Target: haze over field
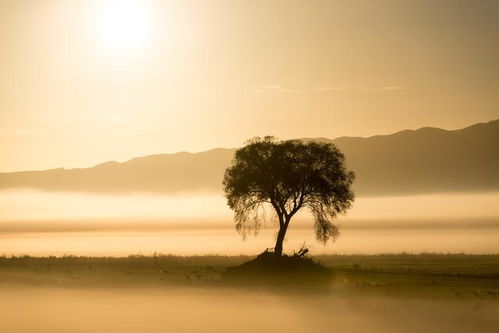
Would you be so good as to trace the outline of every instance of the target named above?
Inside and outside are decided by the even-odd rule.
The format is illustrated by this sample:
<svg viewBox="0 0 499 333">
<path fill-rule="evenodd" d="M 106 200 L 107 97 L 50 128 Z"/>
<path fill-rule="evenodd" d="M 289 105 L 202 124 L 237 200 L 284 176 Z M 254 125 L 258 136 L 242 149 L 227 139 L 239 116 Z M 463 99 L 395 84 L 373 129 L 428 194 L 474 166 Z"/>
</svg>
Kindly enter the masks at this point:
<svg viewBox="0 0 499 333">
<path fill-rule="evenodd" d="M 359 298 L 345 297 L 328 298 L 322 295 L 274 294 L 236 290 L 220 290 L 180 288 L 172 289 L 129 289 L 117 291 L 100 288 L 93 290 L 27 289 L 4 290 L 0 305 L 10 320 L 0 322 L 0 327 L 3 331 L 30 332 L 34 330 L 45 333 L 57 331 L 90 332 L 99 331 L 104 327 L 107 332 L 160 332 L 166 329 L 178 332 L 228 332 L 283 331 L 290 332 L 319 331 L 330 326 L 332 320 L 338 330 L 359 332 L 364 331 L 385 333 L 418 332 L 437 329 L 443 333 L 466 332 L 493 332 L 497 322 L 497 304 L 483 301 L 482 309 L 473 311 L 473 303 L 434 302 L 430 305 L 418 299 L 384 299 L 380 297 Z M 49 320 L 55 312 L 61 317 L 57 320 Z M 14 309 L 25 308 L 22 314 Z M 249 314 L 256 319 L 248 320 Z M 27 315 L 31 320 L 25 321 Z"/>
</svg>

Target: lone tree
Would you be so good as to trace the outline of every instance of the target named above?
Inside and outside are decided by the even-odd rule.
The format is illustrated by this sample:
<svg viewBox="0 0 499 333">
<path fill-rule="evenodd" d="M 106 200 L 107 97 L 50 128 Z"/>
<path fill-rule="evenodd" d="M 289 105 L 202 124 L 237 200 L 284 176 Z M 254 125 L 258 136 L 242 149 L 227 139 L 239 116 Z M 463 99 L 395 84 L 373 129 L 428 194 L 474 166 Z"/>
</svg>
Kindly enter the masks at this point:
<svg viewBox="0 0 499 333">
<path fill-rule="evenodd" d="M 265 206 L 272 207 L 279 222 L 279 227 L 274 250 L 275 255 L 282 256 L 283 243 L 291 218 L 302 208 L 308 208 L 313 215 L 316 238 L 325 243 L 330 239 L 335 239 L 339 234 L 337 226 L 333 222 L 334 218 L 351 207 L 354 195 L 350 187 L 354 179 L 354 173 L 346 169 L 344 156 L 337 147 L 332 144 L 313 142 L 304 142 L 296 140 L 279 141 L 272 137 L 253 139 L 244 147 L 236 151 L 232 165 L 226 170 L 223 183 L 228 204 L 235 214 L 236 230 L 244 236 L 250 231 L 257 232 L 265 215 Z"/>
</svg>

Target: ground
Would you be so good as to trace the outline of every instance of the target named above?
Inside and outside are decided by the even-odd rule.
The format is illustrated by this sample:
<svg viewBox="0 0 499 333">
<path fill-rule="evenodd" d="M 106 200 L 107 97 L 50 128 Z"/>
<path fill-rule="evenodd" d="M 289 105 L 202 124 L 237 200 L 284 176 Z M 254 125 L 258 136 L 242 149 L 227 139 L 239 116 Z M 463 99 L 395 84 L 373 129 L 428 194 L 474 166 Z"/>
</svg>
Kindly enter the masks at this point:
<svg viewBox="0 0 499 333">
<path fill-rule="evenodd" d="M 395 255 L 338 255 L 318 256 L 313 259 L 329 268 L 333 276 L 327 287 L 332 293 L 370 293 L 379 295 L 448 298 L 482 299 L 499 300 L 499 255 L 431 254 L 399 254 Z M 137 255 L 122 258 L 66 257 L 49 257 L 43 258 L 27 257 L 0 257 L 0 284 L 6 285 L 13 284 L 58 287 L 136 287 L 144 286 L 163 287 L 175 286 L 224 287 L 226 283 L 220 278 L 227 268 L 237 266 L 253 258 L 245 256 L 197 256 L 185 257 L 164 255 L 148 256 Z"/>
</svg>

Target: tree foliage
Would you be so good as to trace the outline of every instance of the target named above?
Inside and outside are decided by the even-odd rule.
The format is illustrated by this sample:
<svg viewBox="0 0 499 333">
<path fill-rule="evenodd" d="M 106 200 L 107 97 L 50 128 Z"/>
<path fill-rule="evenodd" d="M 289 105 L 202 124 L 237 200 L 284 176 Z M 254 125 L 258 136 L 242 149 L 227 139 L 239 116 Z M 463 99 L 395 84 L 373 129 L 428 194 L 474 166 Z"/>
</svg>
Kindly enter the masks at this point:
<svg viewBox="0 0 499 333">
<path fill-rule="evenodd" d="M 338 228 L 333 222 L 335 217 L 351 207 L 354 197 L 351 187 L 354 179 L 354 173 L 346 168 L 344 156 L 337 147 L 332 144 L 313 142 L 305 142 L 296 140 L 280 141 L 272 137 L 251 139 L 246 146 L 236 151 L 232 165 L 226 170 L 223 183 L 228 205 L 235 212 L 236 230 L 244 235 L 250 231 L 256 232 L 265 218 L 265 206 L 271 206 L 279 222 L 279 231 L 276 242 L 275 253 L 282 254 L 282 242 L 291 219 L 301 208 L 308 208 L 313 215 L 316 237 L 320 241 L 325 242 L 338 236 Z"/>
</svg>

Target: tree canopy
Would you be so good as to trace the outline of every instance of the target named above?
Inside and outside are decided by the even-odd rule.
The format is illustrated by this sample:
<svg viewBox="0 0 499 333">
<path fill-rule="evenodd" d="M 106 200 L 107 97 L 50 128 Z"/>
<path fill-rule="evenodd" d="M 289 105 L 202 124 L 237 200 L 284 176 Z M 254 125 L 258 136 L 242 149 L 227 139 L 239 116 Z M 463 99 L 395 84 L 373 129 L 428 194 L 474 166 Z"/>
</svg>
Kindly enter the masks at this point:
<svg viewBox="0 0 499 333">
<path fill-rule="evenodd" d="M 282 255 L 282 244 L 291 219 L 301 208 L 308 208 L 313 215 L 316 238 L 324 243 L 338 236 L 338 228 L 333 222 L 335 217 L 351 207 L 354 197 L 351 187 L 355 174 L 347 169 L 344 156 L 338 148 L 332 144 L 311 141 L 307 142 L 296 140 L 280 141 L 272 137 L 251 139 L 246 146 L 236 151 L 232 165 L 226 170 L 223 183 L 228 205 L 235 212 L 236 230 L 244 235 L 250 231 L 256 232 L 265 218 L 265 205 L 272 207 L 279 223 L 279 230 L 274 251 L 278 255 Z"/>
</svg>

